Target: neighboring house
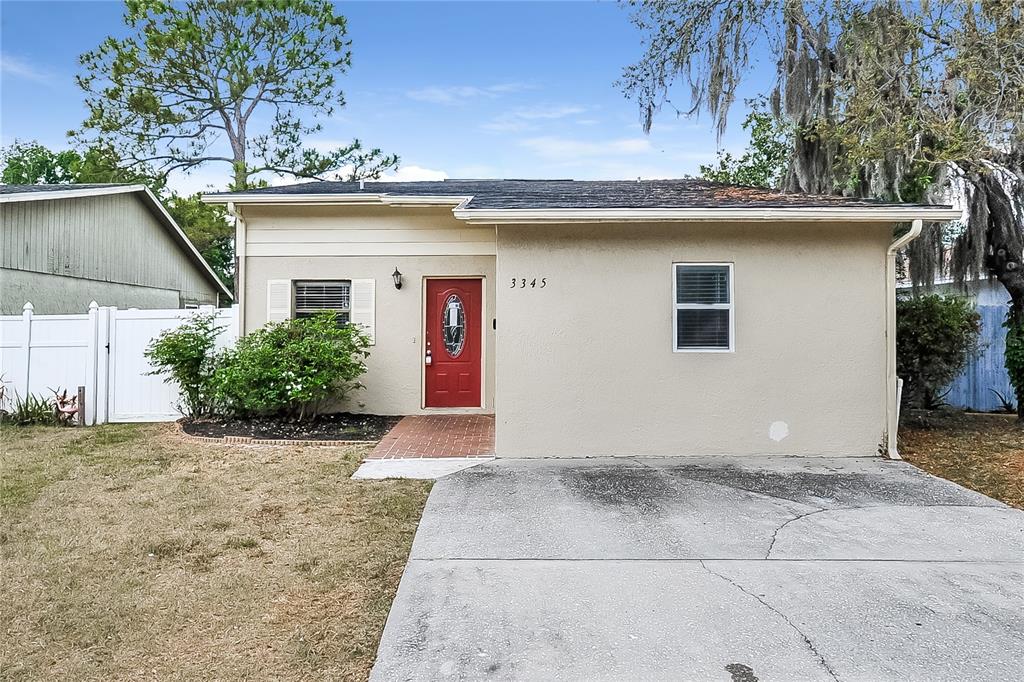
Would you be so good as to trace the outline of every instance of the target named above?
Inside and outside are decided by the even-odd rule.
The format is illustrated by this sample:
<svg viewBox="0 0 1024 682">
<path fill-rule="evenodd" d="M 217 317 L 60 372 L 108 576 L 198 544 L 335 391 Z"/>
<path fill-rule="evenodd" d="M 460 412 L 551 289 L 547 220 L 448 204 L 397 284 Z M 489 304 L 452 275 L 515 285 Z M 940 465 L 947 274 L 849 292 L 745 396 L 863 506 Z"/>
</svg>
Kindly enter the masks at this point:
<svg viewBox="0 0 1024 682">
<path fill-rule="evenodd" d="M 182 308 L 230 300 L 231 295 L 153 194 L 144 185 L 0 185 L 0 315 L 20 314 L 26 302 L 31 302 L 36 314 L 84 313 L 91 301 L 121 308 Z"/>
<path fill-rule="evenodd" d="M 1015 393 L 1005 366 L 1006 332 L 1004 325 L 1009 309 L 1009 294 L 1003 285 L 993 277 L 967 282 L 962 287 L 947 279 L 924 288 L 925 292 L 969 297 L 979 314 L 981 323 L 978 353 L 970 358 L 964 370 L 950 385 L 944 399 L 951 406 L 980 411 L 1000 411 L 1004 407 L 1000 395 L 1006 400 L 1015 402 Z M 910 283 L 901 283 L 899 289 L 901 293 L 909 293 L 912 288 Z"/>
<path fill-rule="evenodd" d="M 387 415 L 462 411 L 495 413 L 497 455 L 506 457 L 715 454 L 875 455 L 880 449 L 895 454 L 895 250 L 916 233 L 893 244 L 894 227 L 899 222 L 955 219 L 960 213 L 945 207 L 903 205 L 776 193 L 691 180 L 606 182 L 497 180 L 394 183 L 313 183 L 205 196 L 207 201 L 226 204 L 236 218 L 243 329 L 328 308 L 367 328 L 375 339 L 364 384 L 348 408 Z"/>
</svg>

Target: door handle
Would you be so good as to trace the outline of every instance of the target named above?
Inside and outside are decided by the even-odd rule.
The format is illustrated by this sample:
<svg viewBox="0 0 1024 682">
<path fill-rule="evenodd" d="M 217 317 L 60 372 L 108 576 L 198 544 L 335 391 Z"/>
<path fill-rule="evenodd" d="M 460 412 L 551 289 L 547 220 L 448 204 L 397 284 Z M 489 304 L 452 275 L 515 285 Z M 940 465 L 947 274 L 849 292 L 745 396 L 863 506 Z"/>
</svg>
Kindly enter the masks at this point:
<svg viewBox="0 0 1024 682">
<path fill-rule="evenodd" d="M 425 365 L 429 366 L 432 365 L 432 355 L 430 350 L 427 350 L 425 356 Z"/>
</svg>

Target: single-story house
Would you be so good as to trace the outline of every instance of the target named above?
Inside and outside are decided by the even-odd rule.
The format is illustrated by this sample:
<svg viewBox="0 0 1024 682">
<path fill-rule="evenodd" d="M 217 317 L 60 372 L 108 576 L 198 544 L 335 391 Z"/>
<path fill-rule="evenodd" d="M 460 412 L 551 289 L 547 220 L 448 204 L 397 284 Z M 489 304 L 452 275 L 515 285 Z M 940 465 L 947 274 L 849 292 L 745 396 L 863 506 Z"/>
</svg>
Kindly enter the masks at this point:
<svg viewBox="0 0 1024 682">
<path fill-rule="evenodd" d="M 649 181 L 487 180 L 428 182 L 322 182 L 209 195 L 204 200 L 225 204 L 236 218 L 239 290 L 243 330 L 328 308 L 367 328 L 374 338 L 365 384 L 349 408 L 380 414 L 494 413 L 498 457 L 715 454 L 895 455 L 896 387 L 894 342 L 895 252 L 919 233 L 922 220 L 950 220 L 961 214 L 948 208 L 784 194 L 688 179 Z M 894 229 L 909 222 L 911 230 L 896 239 Z"/>
<path fill-rule="evenodd" d="M 83 184 L 79 185 L 0 185 L 0 223 L 3 227 L 0 254 L 0 315 L 20 314 L 27 301 L 32 303 L 35 314 L 80 314 L 86 312 L 90 302 L 122 308 L 161 309 L 216 305 L 232 296 L 158 200 L 144 185 Z"/>
</svg>

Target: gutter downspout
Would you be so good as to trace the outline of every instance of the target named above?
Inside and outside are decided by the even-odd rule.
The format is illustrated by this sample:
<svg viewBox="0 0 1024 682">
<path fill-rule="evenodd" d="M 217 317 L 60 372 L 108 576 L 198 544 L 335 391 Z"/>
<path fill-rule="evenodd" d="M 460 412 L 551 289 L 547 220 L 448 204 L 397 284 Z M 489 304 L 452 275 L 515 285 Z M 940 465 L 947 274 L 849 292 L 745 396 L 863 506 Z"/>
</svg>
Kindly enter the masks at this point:
<svg viewBox="0 0 1024 682">
<path fill-rule="evenodd" d="M 890 244 L 887 251 L 886 264 L 886 379 L 885 387 L 886 399 L 886 432 L 885 454 L 889 459 L 900 460 L 897 443 L 900 403 L 902 383 L 896 373 L 896 253 L 919 236 L 923 228 L 923 221 L 919 219 L 912 221 L 910 230 Z"/>
<path fill-rule="evenodd" d="M 236 207 L 235 202 L 228 202 L 226 206 L 228 214 L 235 218 L 235 245 L 236 257 L 235 280 L 235 302 L 238 306 L 238 337 L 243 336 L 245 331 L 245 318 L 246 302 L 245 298 L 246 250 L 247 237 L 245 221 L 241 213 L 240 207 Z"/>
</svg>

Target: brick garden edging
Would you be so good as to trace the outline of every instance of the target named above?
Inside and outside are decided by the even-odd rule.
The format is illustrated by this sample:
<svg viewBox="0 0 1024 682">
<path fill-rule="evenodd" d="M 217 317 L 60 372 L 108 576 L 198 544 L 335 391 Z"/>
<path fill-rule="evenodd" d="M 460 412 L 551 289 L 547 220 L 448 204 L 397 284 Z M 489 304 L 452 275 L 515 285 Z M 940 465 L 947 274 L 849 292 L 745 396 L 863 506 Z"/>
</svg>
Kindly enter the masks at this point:
<svg viewBox="0 0 1024 682">
<path fill-rule="evenodd" d="M 220 437 L 198 436 L 187 433 L 183 430 L 182 420 L 178 420 L 173 423 L 179 435 L 195 442 L 213 444 L 248 445 L 299 446 L 333 446 L 331 447 L 358 445 L 373 445 L 379 442 L 378 440 L 308 440 L 270 439 L 239 436 L 226 436 Z"/>
</svg>

